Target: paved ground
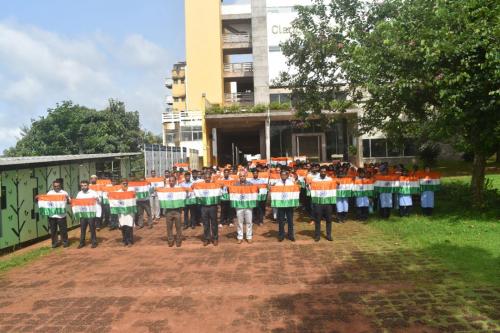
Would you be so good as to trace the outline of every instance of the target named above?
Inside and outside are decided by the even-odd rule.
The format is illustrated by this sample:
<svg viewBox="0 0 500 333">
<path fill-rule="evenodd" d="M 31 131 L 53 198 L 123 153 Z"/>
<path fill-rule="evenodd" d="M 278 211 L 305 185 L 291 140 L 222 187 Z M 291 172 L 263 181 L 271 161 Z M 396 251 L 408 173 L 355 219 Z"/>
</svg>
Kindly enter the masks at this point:
<svg viewBox="0 0 500 333">
<path fill-rule="evenodd" d="M 136 232 L 136 243 L 131 249 L 121 246 L 119 232 L 100 231 L 99 236 L 101 243 L 97 249 L 85 248 L 78 251 L 76 237 L 71 248 L 58 251 L 31 264 L 11 271 L 0 279 L 0 332 L 297 332 L 470 332 L 485 331 L 500 332 L 500 287 L 471 289 L 448 285 L 445 280 L 456 277 L 456 273 L 445 270 L 438 261 L 401 249 L 397 243 L 373 232 L 370 227 L 354 222 L 334 226 L 334 243 L 323 240 L 316 244 L 311 238 L 313 226 L 297 221 L 297 242 L 277 242 L 277 225 L 267 221 L 263 226 L 255 228 L 254 244 L 235 244 L 235 228 L 223 228 L 219 247 L 201 245 L 201 228 L 187 231 L 186 240 L 181 248 L 166 247 L 165 226 L 161 223 L 151 230 L 143 229 Z"/>
</svg>

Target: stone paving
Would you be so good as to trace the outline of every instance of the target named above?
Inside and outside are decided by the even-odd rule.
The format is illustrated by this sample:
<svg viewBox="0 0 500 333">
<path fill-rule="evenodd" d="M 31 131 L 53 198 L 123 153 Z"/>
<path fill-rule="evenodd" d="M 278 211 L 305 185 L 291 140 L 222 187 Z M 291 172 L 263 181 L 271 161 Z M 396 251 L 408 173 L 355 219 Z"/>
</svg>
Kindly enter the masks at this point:
<svg viewBox="0 0 500 333">
<path fill-rule="evenodd" d="M 142 229 L 135 232 L 136 242 L 130 249 L 122 246 L 119 232 L 101 231 L 99 248 L 76 249 L 76 237 L 71 248 L 59 250 L 26 266 L 12 270 L 0 278 L 0 332 L 500 332 L 500 286 L 468 287 L 459 285 L 460 275 L 444 268 L 436 258 L 430 258 L 420 253 L 406 250 L 389 238 L 374 231 L 368 226 L 355 222 L 334 225 L 334 242 L 321 241 L 317 244 L 311 239 L 313 226 L 298 220 L 297 225 L 297 242 L 277 242 L 277 225 L 268 221 L 262 226 L 255 227 L 254 244 L 236 244 L 235 228 L 222 228 L 219 247 L 201 245 L 201 227 L 186 232 L 182 248 L 169 248 L 166 244 L 164 223 L 157 224 L 153 229 Z"/>
</svg>

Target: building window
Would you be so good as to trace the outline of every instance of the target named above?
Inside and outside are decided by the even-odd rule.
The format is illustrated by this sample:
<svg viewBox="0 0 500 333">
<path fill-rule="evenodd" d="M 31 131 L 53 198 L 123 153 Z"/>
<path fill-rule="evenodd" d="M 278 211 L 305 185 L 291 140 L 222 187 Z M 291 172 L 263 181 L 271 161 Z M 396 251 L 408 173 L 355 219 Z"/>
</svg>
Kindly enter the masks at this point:
<svg viewBox="0 0 500 333">
<path fill-rule="evenodd" d="M 202 131 L 201 126 L 185 126 L 181 127 L 181 140 L 184 141 L 197 141 L 202 139 Z"/>
<path fill-rule="evenodd" d="M 281 103 L 279 104 L 290 103 L 291 101 L 291 94 L 287 93 L 280 93 L 276 94 L 270 94 L 270 102 L 273 103 Z"/>
<path fill-rule="evenodd" d="M 389 142 L 384 138 L 380 139 L 363 139 L 363 157 L 367 158 L 394 157 L 412 157 L 416 155 L 416 148 L 413 139 L 405 139 L 403 146 L 397 146 Z"/>
<path fill-rule="evenodd" d="M 386 139 L 371 139 L 371 157 L 387 157 Z"/>
</svg>

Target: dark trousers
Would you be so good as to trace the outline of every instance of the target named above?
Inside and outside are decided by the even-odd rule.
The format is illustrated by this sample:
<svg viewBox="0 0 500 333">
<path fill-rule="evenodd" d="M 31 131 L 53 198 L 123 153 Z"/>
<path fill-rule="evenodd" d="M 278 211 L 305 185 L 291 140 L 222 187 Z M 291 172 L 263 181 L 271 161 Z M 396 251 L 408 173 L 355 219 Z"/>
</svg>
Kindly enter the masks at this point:
<svg viewBox="0 0 500 333">
<path fill-rule="evenodd" d="M 183 208 L 184 216 L 184 226 L 189 227 L 195 227 L 196 223 L 196 219 L 195 221 L 196 215 L 196 205 L 188 205 Z"/>
<path fill-rule="evenodd" d="M 204 239 L 208 241 L 213 240 L 218 240 L 218 236 L 217 213 L 217 205 L 213 205 L 209 206 L 201 206 L 201 219 L 203 223 L 204 231 Z"/>
<path fill-rule="evenodd" d="M 80 244 L 85 244 L 85 242 L 87 227 L 88 226 L 90 230 L 91 239 L 91 243 L 93 244 L 97 244 L 96 233 L 96 222 L 98 218 L 84 218 L 80 219 L 80 227 L 81 231 L 80 240 Z"/>
<path fill-rule="evenodd" d="M 61 237 L 63 244 L 68 244 L 67 222 L 66 217 L 62 218 L 48 218 L 48 222 L 51 236 L 52 244 L 52 246 L 56 246 L 58 243 L 58 233 L 57 235 L 58 228 L 61 235 Z"/>
<path fill-rule="evenodd" d="M 221 208 L 220 217 L 220 224 L 229 224 L 233 222 L 234 216 L 234 210 L 235 209 L 231 208 L 230 201 L 228 200 L 222 200 L 220 203 Z"/>
<path fill-rule="evenodd" d="M 286 208 L 278 208 L 277 212 L 277 216 L 279 227 L 279 238 L 283 239 L 285 236 L 285 218 L 288 225 L 288 238 L 294 238 L 293 217 L 293 209 L 292 207 L 288 207 Z"/>
<path fill-rule="evenodd" d="M 411 208 L 413 206 L 399 206 L 399 211 L 400 217 L 409 217 Z"/>
<path fill-rule="evenodd" d="M 381 218 L 388 219 L 390 217 L 391 209 L 392 208 L 379 208 Z"/>
<path fill-rule="evenodd" d="M 165 211 L 167 231 L 167 239 L 169 244 L 174 242 L 173 227 L 175 224 L 176 234 L 175 240 L 179 245 L 182 240 L 182 234 L 181 213 L 181 209 L 166 209 Z"/>
<path fill-rule="evenodd" d="M 195 222 L 198 224 L 202 223 L 202 215 L 201 211 L 202 206 L 197 204 L 196 206 L 195 204 Z"/>
<path fill-rule="evenodd" d="M 266 202 L 264 201 L 258 201 L 257 204 L 258 205 L 254 208 L 253 209 L 252 214 L 254 222 L 253 220 L 253 222 L 260 225 L 261 224 L 263 223 L 263 220 L 265 216 L 265 206 Z"/>
<path fill-rule="evenodd" d="M 150 205 L 149 199 L 145 200 L 138 200 L 137 203 L 137 211 L 135 224 L 141 227 L 144 226 L 144 213 L 145 211 L 148 216 L 148 220 L 147 224 L 148 226 L 152 226 L 151 206 Z"/>
<path fill-rule="evenodd" d="M 124 245 L 133 244 L 133 227 L 127 226 L 122 226 L 121 228 L 123 240 Z"/>
<path fill-rule="evenodd" d="M 332 205 L 330 204 L 316 204 L 314 205 L 315 209 L 315 214 L 314 212 L 315 220 L 315 239 L 319 239 L 321 234 L 321 220 L 324 216 L 326 223 L 326 233 L 327 237 L 331 238 L 332 222 Z"/>
<path fill-rule="evenodd" d="M 368 219 L 369 213 L 369 207 L 357 207 L 357 219 L 362 221 L 366 221 Z"/>
<path fill-rule="evenodd" d="M 433 212 L 433 208 L 428 208 L 422 207 L 422 212 L 424 216 L 431 216 Z"/>
</svg>

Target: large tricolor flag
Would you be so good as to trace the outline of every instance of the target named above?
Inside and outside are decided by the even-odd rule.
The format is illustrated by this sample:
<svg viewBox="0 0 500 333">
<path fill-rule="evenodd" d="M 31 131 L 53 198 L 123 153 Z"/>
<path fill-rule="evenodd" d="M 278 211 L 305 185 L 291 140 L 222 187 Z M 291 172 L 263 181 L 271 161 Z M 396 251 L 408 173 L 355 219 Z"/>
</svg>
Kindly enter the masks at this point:
<svg viewBox="0 0 500 333">
<path fill-rule="evenodd" d="M 265 184 L 255 184 L 258 188 L 258 201 L 266 201 L 267 199 L 268 189 L 268 185 L 267 183 Z"/>
<path fill-rule="evenodd" d="M 186 188 L 187 192 L 185 204 L 188 205 L 193 205 L 197 204 L 197 199 L 192 188 Z"/>
<path fill-rule="evenodd" d="M 337 184 L 331 181 L 324 181 L 322 182 L 312 182 L 309 186 L 311 195 L 311 199 L 312 203 L 317 204 L 336 204 L 336 190 Z"/>
<path fill-rule="evenodd" d="M 77 219 L 86 218 L 95 218 L 97 210 L 97 202 L 95 198 L 83 198 L 81 199 L 72 199 L 71 202 L 72 211 L 74 215 Z"/>
<path fill-rule="evenodd" d="M 121 185 L 116 185 L 114 186 L 107 186 L 101 187 L 102 193 L 102 203 L 108 205 L 109 203 L 108 194 L 111 192 L 115 192 L 120 190 L 121 189 Z"/>
<path fill-rule="evenodd" d="M 420 185 L 419 180 L 417 177 L 413 177 L 401 176 L 399 179 L 399 194 L 407 195 L 416 194 L 420 192 Z"/>
<path fill-rule="evenodd" d="M 441 175 L 438 173 L 432 172 L 428 172 L 430 173 L 425 173 L 419 174 L 419 178 L 420 188 L 422 192 L 427 191 L 436 191 L 439 189 L 440 185 L 440 181 Z"/>
<path fill-rule="evenodd" d="M 203 205 L 212 205 L 219 204 L 222 193 L 220 185 L 212 182 L 208 183 L 204 182 L 201 182 L 193 184 L 193 189 L 195 196 L 197 199 L 197 203 Z"/>
<path fill-rule="evenodd" d="M 220 178 L 215 181 L 215 182 L 222 190 L 221 200 L 230 200 L 229 196 L 228 187 L 234 185 L 236 182 L 236 180 L 232 178 L 226 179 Z"/>
<path fill-rule="evenodd" d="M 50 216 L 62 214 L 66 214 L 66 207 L 67 199 L 66 195 L 52 194 L 48 194 L 44 195 L 39 195 L 38 200 L 39 214 L 43 216 Z"/>
<path fill-rule="evenodd" d="M 375 178 L 374 190 L 379 193 L 398 193 L 399 191 L 399 176 L 389 175 L 376 175 Z"/>
<path fill-rule="evenodd" d="M 229 186 L 229 192 L 231 207 L 236 208 L 254 208 L 257 206 L 258 196 L 258 187 L 255 185 L 250 185 L 246 186 Z"/>
<path fill-rule="evenodd" d="M 352 178 L 335 178 L 332 180 L 338 184 L 336 195 L 340 198 L 347 198 L 352 196 L 352 184 L 353 186 Z"/>
<path fill-rule="evenodd" d="M 112 185 L 112 181 L 109 179 L 97 179 L 96 182 L 96 184 L 101 185 Z"/>
<path fill-rule="evenodd" d="M 353 184 L 352 187 L 352 193 L 354 197 L 373 197 L 374 193 L 374 181 L 370 179 L 356 179 Z"/>
<path fill-rule="evenodd" d="M 149 198 L 150 194 L 150 186 L 148 182 L 144 181 L 133 181 L 128 183 L 129 187 L 134 189 L 136 194 L 136 198 L 139 199 L 145 199 Z"/>
<path fill-rule="evenodd" d="M 275 186 L 271 186 L 270 190 L 271 200 L 271 207 L 279 208 L 294 207 L 299 207 L 300 186 L 296 185 L 289 185 L 283 186 L 277 185 Z"/>
<path fill-rule="evenodd" d="M 165 185 L 164 178 L 160 177 L 155 177 L 151 178 L 146 178 L 146 183 L 147 181 L 149 185 L 154 188 L 164 187 Z"/>
<path fill-rule="evenodd" d="M 137 212 L 136 200 L 136 196 L 135 192 L 131 191 L 125 192 L 108 192 L 108 196 L 111 212 L 111 214 L 133 214 Z"/>
<path fill-rule="evenodd" d="M 157 193 L 161 208 L 169 209 L 173 209 L 185 207 L 187 194 L 186 191 L 189 189 L 180 187 L 163 187 L 161 188 L 157 188 Z"/>
<path fill-rule="evenodd" d="M 106 185 L 94 184 L 89 184 L 89 189 L 95 191 L 100 198 L 102 198 L 102 196 L 103 188 L 107 186 Z"/>
</svg>

